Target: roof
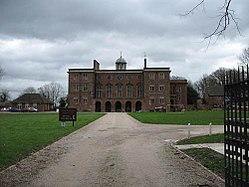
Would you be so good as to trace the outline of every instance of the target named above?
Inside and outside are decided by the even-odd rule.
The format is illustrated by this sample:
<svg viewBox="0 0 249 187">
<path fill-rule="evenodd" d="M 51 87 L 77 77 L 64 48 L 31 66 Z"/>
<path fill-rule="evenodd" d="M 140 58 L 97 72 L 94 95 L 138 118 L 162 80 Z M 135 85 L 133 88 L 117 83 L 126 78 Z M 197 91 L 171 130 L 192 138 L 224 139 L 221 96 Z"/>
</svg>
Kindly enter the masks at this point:
<svg viewBox="0 0 249 187">
<path fill-rule="evenodd" d="M 116 64 L 127 64 L 126 60 L 121 56 L 119 56 L 121 57 L 116 60 Z"/>
<path fill-rule="evenodd" d="M 52 104 L 52 102 L 47 98 L 37 93 L 26 93 L 12 101 L 12 103 L 41 103 Z"/>
<path fill-rule="evenodd" d="M 224 96 L 224 87 L 222 86 L 211 86 L 213 87 L 209 87 L 207 90 L 208 95 L 211 96 Z"/>
</svg>

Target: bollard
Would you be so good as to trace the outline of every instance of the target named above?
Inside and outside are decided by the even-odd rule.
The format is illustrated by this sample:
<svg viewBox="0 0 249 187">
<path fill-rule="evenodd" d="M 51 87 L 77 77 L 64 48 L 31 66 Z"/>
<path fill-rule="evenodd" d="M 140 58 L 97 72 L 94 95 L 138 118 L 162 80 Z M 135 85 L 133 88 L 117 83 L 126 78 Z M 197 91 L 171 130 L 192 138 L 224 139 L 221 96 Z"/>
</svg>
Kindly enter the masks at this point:
<svg viewBox="0 0 249 187">
<path fill-rule="evenodd" d="M 212 134 L 212 123 L 209 123 L 209 136 L 213 135 Z"/>
<path fill-rule="evenodd" d="M 190 139 L 190 129 L 191 123 L 188 123 L 188 139 Z"/>
</svg>

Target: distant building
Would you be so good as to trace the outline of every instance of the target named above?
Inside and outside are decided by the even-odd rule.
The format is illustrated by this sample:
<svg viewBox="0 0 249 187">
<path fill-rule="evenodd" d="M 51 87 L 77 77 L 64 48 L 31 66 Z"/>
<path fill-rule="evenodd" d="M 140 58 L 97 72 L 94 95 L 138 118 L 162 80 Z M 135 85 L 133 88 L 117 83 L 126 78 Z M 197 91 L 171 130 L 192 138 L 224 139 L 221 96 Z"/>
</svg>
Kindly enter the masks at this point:
<svg viewBox="0 0 249 187">
<path fill-rule="evenodd" d="M 30 107 L 34 107 L 35 108 L 39 110 L 37 111 L 49 111 L 53 110 L 53 103 L 47 98 L 37 93 L 26 93 L 12 101 L 12 107 L 14 108 L 18 108 L 20 110 L 26 109 Z"/>
<path fill-rule="evenodd" d="M 127 63 L 121 55 L 115 62 L 116 70 L 100 70 L 100 65 L 95 59 L 93 62 L 93 68 L 76 68 L 68 70 L 69 77 L 68 84 L 68 98 L 69 106 L 77 108 L 80 111 L 112 112 L 150 111 L 180 111 L 187 107 L 187 80 L 183 79 L 177 80 L 170 80 L 170 73 L 171 71 L 169 67 L 147 67 L 147 59 L 144 58 L 144 69 L 127 70 Z"/>
<path fill-rule="evenodd" d="M 224 106 L 224 86 L 213 86 L 208 88 L 207 89 L 207 93 L 205 97 L 205 101 L 207 106 L 209 109 L 218 108 L 223 108 Z"/>
</svg>

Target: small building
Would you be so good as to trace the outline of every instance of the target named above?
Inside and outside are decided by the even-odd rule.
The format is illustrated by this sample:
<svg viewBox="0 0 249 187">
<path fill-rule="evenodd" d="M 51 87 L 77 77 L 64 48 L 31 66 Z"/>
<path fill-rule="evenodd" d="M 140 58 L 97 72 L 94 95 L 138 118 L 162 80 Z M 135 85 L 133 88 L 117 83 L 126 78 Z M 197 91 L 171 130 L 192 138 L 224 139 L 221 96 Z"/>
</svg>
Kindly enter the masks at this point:
<svg viewBox="0 0 249 187">
<path fill-rule="evenodd" d="M 224 87 L 222 86 L 213 86 L 208 88 L 207 89 L 207 93 L 205 99 L 206 105 L 208 109 L 221 108 L 225 107 L 224 106 Z"/>
<path fill-rule="evenodd" d="M 171 71 L 169 67 L 147 67 L 147 58 L 144 58 L 144 69 L 127 69 L 127 62 L 121 55 L 115 62 L 115 70 L 108 69 L 104 70 L 100 70 L 100 63 L 95 60 L 93 62 L 93 68 L 73 68 L 68 71 L 69 76 L 68 85 L 68 98 L 69 106 L 75 108 L 79 111 L 114 112 L 156 111 L 179 111 L 187 107 L 187 80 L 183 79 L 175 80 L 170 80 L 170 73 Z"/>
<path fill-rule="evenodd" d="M 52 102 L 47 98 L 37 93 L 27 93 L 25 94 L 24 94 L 12 101 L 12 107 L 14 108 L 18 108 L 20 110 L 26 109 L 30 107 L 34 107 L 35 108 L 39 110 L 37 111 L 52 111 L 53 109 L 53 102 Z"/>
</svg>

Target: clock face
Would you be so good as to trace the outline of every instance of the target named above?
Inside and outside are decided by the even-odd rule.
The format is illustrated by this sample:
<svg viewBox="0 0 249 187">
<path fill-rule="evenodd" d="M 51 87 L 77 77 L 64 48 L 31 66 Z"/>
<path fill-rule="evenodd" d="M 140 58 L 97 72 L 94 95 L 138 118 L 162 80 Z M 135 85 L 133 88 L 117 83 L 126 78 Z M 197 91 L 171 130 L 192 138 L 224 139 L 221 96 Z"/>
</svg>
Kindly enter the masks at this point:
<svg viewBox="0 0 249 187">
<path fill-rule="evenodd" d="M 123 78 L 123 76 L 122 75 L 118 75 L 116 76 L 117 80 L 122 80 Z"/>
</svg>

